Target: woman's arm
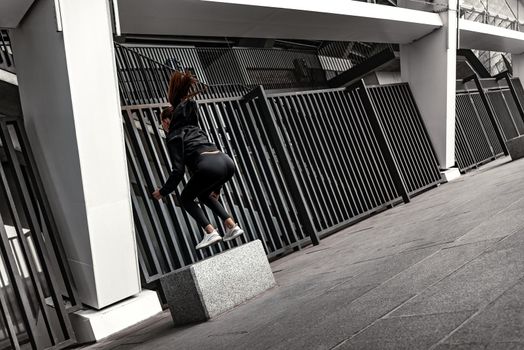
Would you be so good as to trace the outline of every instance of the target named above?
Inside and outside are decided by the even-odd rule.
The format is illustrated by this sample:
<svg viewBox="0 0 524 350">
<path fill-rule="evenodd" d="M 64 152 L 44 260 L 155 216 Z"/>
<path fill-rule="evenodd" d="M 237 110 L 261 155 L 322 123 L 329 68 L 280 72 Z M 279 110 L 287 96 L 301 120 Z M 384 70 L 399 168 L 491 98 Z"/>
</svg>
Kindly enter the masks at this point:
<svg viewBox="0 0 524 350">
<path fill-rule="evenodd" d="M 172 171 L 169 177 L 163 186 L 159 191 L 159 194 L 164 197 L 168 195 L 176 189 L 179 183 L 182 179 L 184 175 L 185 171 L 184 152 L 184 142 L 183 144 L 184 136 L 182 132 L 180 135 L 175 136 L 175 138 L 169 141 L 167 145 L 171 160 L 172 166 Z"/>
</svg>

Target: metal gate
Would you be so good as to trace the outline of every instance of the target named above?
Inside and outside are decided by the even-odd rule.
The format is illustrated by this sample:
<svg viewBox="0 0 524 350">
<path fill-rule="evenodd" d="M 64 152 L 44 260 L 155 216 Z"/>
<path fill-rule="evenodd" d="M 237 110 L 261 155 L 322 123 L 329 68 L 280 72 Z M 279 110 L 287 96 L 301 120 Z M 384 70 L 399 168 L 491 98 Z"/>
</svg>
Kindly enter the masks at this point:
<svg viewBox="0 0 524 350">
<path fill-rule="evenodd" d="M 76 310 L 76 294 L 55 224 L 42 184 L 38 175 L 21 118 L 0 116 L 0 310 L 0 349 L 62 349 L 75 343 L 75 339 L 67 312 Z M 64 295 L 68 298 L 71 307 L 66 311 Z"/>
<path fill-rule="evenodd" d="M 224 188 L 221 199 L 225 206 L 247 231 L 243 241 L 261 240 L 270 258 L 298 249 L 342 228 L 397 203 L 409 201 L 411 196 L 441 182 L 437 162 L 419 113 L 407 84 L 369 88 L 360 83 L 350 88 L 267 95 L 263 88 L 259 87 L 242 97 L 198 101 L 202 127 L 217 146 L 232 157 L 237 165 L 238 173 Z M 167 179 L 170 166 L 163 133 L 159 128 L 159 116 L 164 104 L 123 107 L 134 215 L 140 252 L 140 263 L 144 282 L 150 283 L 167 273 L 232 247 L 236 243 L 222 243 L 198 252 L 193 248 L 201 237 L 202 231 L 175 202 L 174 196 L 160 203 L 151 199 L 151 193 Z M 222 228 L 220 220 L 207 211 L 215 226 Z"/>
</svg>

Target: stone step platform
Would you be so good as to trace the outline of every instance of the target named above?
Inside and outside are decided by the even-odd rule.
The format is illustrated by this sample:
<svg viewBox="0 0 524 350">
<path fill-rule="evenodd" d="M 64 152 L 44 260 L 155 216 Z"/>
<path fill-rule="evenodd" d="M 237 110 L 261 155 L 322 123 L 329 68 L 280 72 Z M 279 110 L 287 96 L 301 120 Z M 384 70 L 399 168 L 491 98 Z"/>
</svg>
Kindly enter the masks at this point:
<svg viewBox="0 0 524 350">
<path fill-rule="evenodd" d="M 276 283 L 260 239 L 224 252 L 164 276 L 160 281 L 163 292 L 170 309 L 175 326 L 206 321 L 244 302 L 273 287 Z"/>
</svg>

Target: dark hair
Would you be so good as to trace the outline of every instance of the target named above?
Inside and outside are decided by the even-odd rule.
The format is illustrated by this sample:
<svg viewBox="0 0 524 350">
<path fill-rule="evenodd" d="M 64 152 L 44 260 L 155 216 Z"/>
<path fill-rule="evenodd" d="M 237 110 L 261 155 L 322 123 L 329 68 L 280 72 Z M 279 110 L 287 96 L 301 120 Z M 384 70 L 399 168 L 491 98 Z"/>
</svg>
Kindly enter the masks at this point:
<svg viewBox="0 0 524 350">
<path fill-rule="evenodd" d="M 185 72 L 175 71 L 172 75 L 169 82 L 167 97 L 170 104 L 174 108 L 183 100 L 194 96 L 201 91 L 196 91 L 195 86 L 199 81 L 188 71 Z"/>
<path fill-rule="evenodd" d="M 171 119 L 174 110 L 173 106 L 168 106 L 163 109 L 160 115 L 160 120 L 161 122 L 166 119 Z"/>
</svg>

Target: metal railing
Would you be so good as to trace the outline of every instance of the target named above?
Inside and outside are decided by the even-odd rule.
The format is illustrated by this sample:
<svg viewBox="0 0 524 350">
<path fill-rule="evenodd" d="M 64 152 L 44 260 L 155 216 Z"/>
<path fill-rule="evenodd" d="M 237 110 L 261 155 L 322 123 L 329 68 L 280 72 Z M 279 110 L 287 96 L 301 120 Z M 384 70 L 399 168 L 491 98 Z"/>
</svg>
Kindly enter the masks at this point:
<svg viewBox="0 0 524 350">
<path fill-rule="evenodd" d="M 489 118 L 487 110 L 478 92 L 459 92 L 456 97 L 456 109 L 455 154 L 459 170 L 463 172 L 469 169 L 477 167 L 504 155 L 502 145 L 496 136 L 494 127 Z"/>
<path fill-rule="evenodd" d="M 242 97 L 198 101 L 202 127 L 219 148 L 234 158 L 239 173 L 225 187 L 220 199 L 247 232 L 242 241 L 261 240 L 269 257 L 274 258 L 312 243 L 318 243 L 319 239 L 372 214 L 401 202 L 441 181 L 436 159 L 421 119 L 407 84 L 372 87 L 360 83 L 348 89 L 336 89 L 291 93 L 267 94 L 261 86 Z M 135 224 L 139 245 L 141 270 L 145 283 L 153 282 L 165 274 L 231 247 L 237 243 L 223 243 L 201 251 L 193 249 L 202 233 L 193 220 L 176 205 L 173 196 L 162 202 L 152 201 L 150 193 L 168 177 L 170 166 L 163 133 L 158 126 L 162 104 L 123 107 Z M 222 229 L 220 220 L 210 216 L 213 224 Z"/>
<path fill-rule="evenodd" d="M 518 17 L 518 12 L 514 13 L 510 8 L 513 18 L 499 14 L 495 13 L 487 9 L 478 9 L 472 6 L 461 6 L 460 11 L 460 18 L 472 21 L 491 25 L 499 27 L 513 30 L 520 31 L 524 28 L 522 23 Z"/>
<path fill-rule="evenodd" d="M 389 44 L 334 42 L 321 46 L 318 50 L 308 51 L 281 49 L 247 48 L 228 48 L 140 46 L 134 45 L 123 46 L 115 43 L 117 68 L 123 105 L 134 105 L 166 102 L 166 88 L 171 72 L 175 70 L 189 70 L 204 84 L 208 86 L 206 92 L 197 98 L 204 99 L 240 96 L 260 85 L 269 90 L 301 90 L 328 87 L 328 80 L 361 64 L 386 48 L 392 48 Z"/>
<path fill-rule="evenodd" d="M 375 211 L 400 201 L 400 192 L 395 185 L 392 173 L 387 165 L 375 131 L 368 115 L 360 94 L 355 91 L 348 92 L 341 89 L 268 96 L 279 129 L 282 136 L 281 140 L 290 155 L 289 160 L 304 196 L 316 230 L 322 236 L 332 232 Z"/>
<path fill-rule="evenodd" d="M 244 102 L 240 97 L 219 100 L 200 102 L 201 126 L 219 147 L 234 159 L 238 172 L 234 179 L 224 186 L 220 199 L 227 209 L 246 230 L 246 234 L 241 240 L 261 239 L 270 258 L 300 247 L 308 242 L 287 187 L 282 177 L 282 171 L 278 161 L 273 153 L 258 110 L 254 102 Z M 147 284 L 167 273 L 237 245 L 235 242 L 221 243 L 209 249 L 196 251 L 194 247 L 201 238 L 201 231 L 187 213 L 176 206 L 172 196 L 164 202 L 151 201 L 150 193 L 165 181 L 171 169 L 163 134 L 158 128 L 158 117 L 162 106 L 153 105 L 123 108 L 123 114 L 126 128 L 126 147 L 128 155 L 134 216 L 140 252 L 140 262 L 143 279 Z M 221 220 L 213 217 L 212 222 L 217 228 L 222 228 Z"/>
<path fill-rule="evenodd" d="M 411 9 L 428 12 L 433 12 L 437 13 L 445 11 L 448 9 L 448 5 L 446 1 L 430 0 L 405 0 L 401 1 L 395 0 L 354 0 L 357 1 L 364 2 L 382 5 L 392 6 Z"/>
<path fill-rule="evenodd" d="M 9 34 L 7 30 L 0 30 L 0 69 L 2 69 L 13 73 L 15 72 L 15 68 L 12 50 Z"/>
<path fill-rule="evenodd" d="M 167 103 L 167 87 L 170 78 L 175 69 L 166 65 L 160 63 L 140 53 L 115 43 L 115 54 L 121 101 L 123 106 L 132 105 L 163 103 Z M 206 85 L 200 84 L 196 87 L 203 92 L 197 96 L 197 99 L 208 98 L 221 98 L 235 96 L 240 96 L 246 93 L 248 90 L 245 86 L 232 83 Z"/>
<path fill-rule="evenodd" d="M 389 143 L 400 171 L 405 181 L 405 186 L 409 195 L 414 195 L 441 182 L 441 177 L 436 156 L 413 96 L 407 83 L 386 85 L 369 88 L 371 97 L 377 114 L 384 128 Z"/>
<path fill-rule="evenodd" d="M 75 339 L 67 312 L 77 310 L 77 298 L 71 274 L 43 186 L 38 175 L 21 118 L 0 116 L 0 196 L 2 200 L 0 204 L 0 324 L 0 346 L 8 346 L 13 349 L 25 348 L 29 346 L 33 349 L 61 349 L 74 344 Z M 67 296 L 70 306 L 67 310 L 63 294 Z"/>
<path fill-rule="evenodd" d="M 522 107 L 521 100 L 524 96 L 524 92 L 518 78 L 510 79 L 507 74 L 503 74 L 499 78 L 485 79 L 472 78 L 470 83 L 459 82 L 457 90 L 456 105 L 456 136 L 455 141 L 457 162 L 459 169 L 463 172 L 486 163 L 508 153 L 505 144 L 507 140 L 524 134 L 524 114 Z"/>
<path fill-rule="evenodd" d="M 393 46 L 390 44 L 370 43 L 358 42 L 345 42 L 336 41 L 332 42 L 329 42 L 323 45 L 318 49 L 317 53 L 322 66 L 326 74 L 328 80 L 340 74 L 365 62 L 371 57 L 388 48 L 393 50 Z"/>
<path fill-rule="evenodd" d="M 182 47 L 134 46 L 128 46 L 128 48 L 165 65 L 177 70 L 188 70 L 192 72 L 205 84 L 212 85 L 234 84 L 251 88 L 262 85 L 267 89 L 280 89 L 321 87 L 327 86 L 324 72 L 318 57 L 315 52 L 292 50 L 257 48 L 218 48 L 196 47 Z"/>
</svg>

